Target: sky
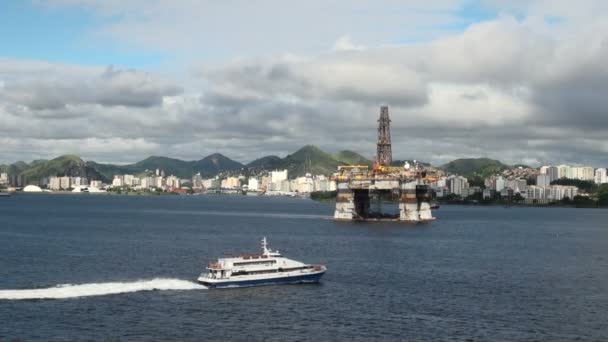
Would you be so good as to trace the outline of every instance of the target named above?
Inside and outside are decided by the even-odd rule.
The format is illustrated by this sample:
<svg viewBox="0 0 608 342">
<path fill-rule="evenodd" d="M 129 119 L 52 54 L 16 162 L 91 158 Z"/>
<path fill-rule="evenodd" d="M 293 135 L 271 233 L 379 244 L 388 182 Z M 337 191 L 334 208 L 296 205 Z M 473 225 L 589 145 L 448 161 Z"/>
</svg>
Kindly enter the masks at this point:
<svg viewBox="0 0 608 342">
<path fill-rule="evenodd" d="M 3 0 L 0 6 L 0 163 L 50 158 L 69 153 L 100 162 L 133 163 L 152 155 L 197 160 L 216 151 L 243 163 L 267 155 L 284 156 L 309 143 L 331 153 L 348 148 L 370 158 L 374 156 L 380 105 L 389 105 L 394 159 L 415 159 L 440 164 L 457 158 L 488 157 L 514 164 L 542 165 L 562 163 L 608 167 L 608 1 L 598 0 L 319 0 L 297 1 L 273 0 Z"/>
</svg>

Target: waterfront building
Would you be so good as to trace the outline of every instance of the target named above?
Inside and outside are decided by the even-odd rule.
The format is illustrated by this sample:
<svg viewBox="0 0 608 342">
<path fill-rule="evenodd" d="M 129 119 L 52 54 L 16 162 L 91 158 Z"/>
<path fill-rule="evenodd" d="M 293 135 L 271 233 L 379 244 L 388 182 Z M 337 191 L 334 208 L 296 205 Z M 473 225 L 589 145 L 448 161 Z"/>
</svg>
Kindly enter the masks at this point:
<svg viewBox="0 0 608 342">
<path fill-rule="evenodd" d="M 9 181 L 8 173 L 2 172 L 4 173 L 0 173 L 0 184 L 7 184 Z"/>
<path fill-rule="evenodd" d="M 60 190 L 61 188 L 61 181 L 59 177 L 56 177 L 54 176 L 49 178 L 49 183 L 48 185 L 49 189 L 54 190 Z"/>
<path fill-rule="evenodd" d="M 192 177 L 192 188 L 195 189 L 201 189 L 203 186 L 201 173 L 199 172 Z"/>
<path fill-rule="evenodd" d="M 249 191 L 258 191 L 259 187 L 259 183 L 258 179 L 254 177 L 250 177 L 248 180 L 248 182 L 247 186 Z"/>
<path fill-rule="evenodd" d="M 237 177 L 226 177 L 228 178 L 222 180 L 221 183 L 221 187 L 224 189 L 237 189 L 241 188 L 241 182 L 239 178 Z"/>
<path fill-rule="evenodd" d="M 461 176 L 457 176 L 451 175 L 453 176 L 448 177 L 446 181 L 446 185 L 449 190 L 450 193 L 455 194 L 460 196 L 465 195 L 465 190 L 469 188 L 468 180 L 465 178 Z"/>
<path fill-rule="evenodd" d="M 549 187 L 550 194 L 548 195 L 548 199 L 554 200 L 558 201 L 563 199 L 566 197 L 573 199 L 578 193 L 578 188 L 574 186 L 568 186 L 554 185 Z"/>
<path fill-rule="evenodd" d="M 64 190 L 70 189 L 71 185 L 71 178 L 68 176 L 63 176 L 65 177 L 60 177 L 60 187 L 63 191 Z"/>
<path fill-rule="evenodd" d="M 560 201 L 566 197 L 571 199 L 578 195 L 578 188 L 574 186 L 569 186 L 554 185 L 550 186 L 529 186 L 527 192 L 529 199 L 538 200 Z"/>
<path fill-rule="evenodd" d="M 309 193 L 313 191 L 314 191 L 314 182 L 310 174 L 307 174 L 307 175 L 303 177 L 299 177 L 295 179 L 294 186 L 291 187 L 291 190 L 300 193 Z"/>
<path fill-rule="evenodd" d="M 485 190 L 484 188 L 482 195 L 484 199 L 492 199 L 495 195 L 495 190 L 487 188 Z"/>
<path fill-rule="evenodd" d="M 331 180 L 329 183 L 329 190 L 327 191 L 336 191 L 337 189 L 337 184 L 335 180 Z"/>
<path fill-rule="evenodd" d="M 122 175 L 115 175 L 113 180 L 112 182 L 112 186 L 115 187 L 122 187 L 124 184 L 124 180 Z"/>
<path fill-rule="evenodd" d="M 155 187 L 160 189 L 164 189 L 166 184 L 166 181 L 164 177 L 160 176 L 158 177 L 156 177 L 156 182 Z"/>
<path fill-rule="evenodd" d="M 81 186 L 88 186 L 88 181 L 86 178 L 82 177 L 72 177 L 71 179 L 71 183 L 72 187 Z"/>
<path fill-rule="evenodd" d="M 291 190 L 290 181 L 287 179 L 285 179 L 281 181 L 279 186 L 278 191 L 285 192 L 289 192 L 293 191 Z M 274 185 L 274 182 L 273 183 Z"/>
<path fill-rule="evenodd" d="M 603 184 L 608 183 L 608 179 L 607 170 L 606 168 L 597 168 L 599 169 L 595 170 L 594 177 L 594 182 L 597 184 Z"/>
<path fill-rule="evenodd" d="M 271 171 L 270 174 L 270 179 L 269 190 L 277 191 L 281 191 L 282 186 L 282 182 L 288 179 L 288 170 L 284 170 L 280 171 L 276 170 L 277 171 Z"/>
<path fill-rule="evenodd" d="M 101 189 L 102 187 L 102 182 L 98 180 L 91 180 L 90 185 L 90 187 L 97 188 L 97 189 Z"/>
<path fill-rule="evenodd" d="M 527 192 L 527 198 L 532 199 L 540 200 L 544 200 L 548 198 L 547 197 L 545 191 L 548 187 L 549 186 L 545 186 L 533 185 L 528 187 Z"/>
<path fill-rule="evenodd" d="M 170 176 L 166 178 L 166 186 L 173 189 L 176 189 L 181 187 L 180 179 L 177 177 L 173 175 L 170 175 Z"/>
<path fill-rule="evenodd" d="M 498 176 L 495 181 L 495 185 L 494 189 L 496 192 L 500 192 L 506 187 L 506 183 L 504 178 L 502 176 Z"/>
<path fill-rule="evenodd" d="M 123 177 L 123 185 L 126 186 L 130 187 L 134 185 L 133 181 L 134 177 L 133 175 L 125 174 Z"/>
<path fill-rule="evenodd" d="M 210 189 L 219 189 L 221 185 L 221 184 L 220 180 L 216 178 L 211 178 L 213 179 L 207 179 L 203 181 L 203 185 L 205 189 L 209 190 Z"/>
</svg>

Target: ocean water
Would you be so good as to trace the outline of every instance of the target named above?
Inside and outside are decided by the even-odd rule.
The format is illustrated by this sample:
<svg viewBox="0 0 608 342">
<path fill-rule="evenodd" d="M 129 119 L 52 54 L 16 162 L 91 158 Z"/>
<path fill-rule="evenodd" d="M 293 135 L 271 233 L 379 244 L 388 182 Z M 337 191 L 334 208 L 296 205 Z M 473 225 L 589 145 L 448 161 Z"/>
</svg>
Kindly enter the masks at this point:
<svg viewBox="0 0 608 342">
<path fill-rule="evenodd" d="M 207 196 L 148 196 L 42 195 L 21 194 L 0 200 L 0 340 L 72 341 L 77 340 L 286 341 L 372 341 L 376 340 L 481 341 L 608 341 L 608 210 L 549 208 L 443 207 L 435 212 L 436 222 L 418 225 L 391 223 L 348 223 L 332 221 L 333 206 L 304 199 L 275 197 Z M 208 261 L 220 256 L 258 251 L 262 236 L 267 236 L 271 247 L 296 260 L 327 265 L 328 269 L 320 284 L 286 285 L 210 291 L 194 282 Z"/>
</svg>

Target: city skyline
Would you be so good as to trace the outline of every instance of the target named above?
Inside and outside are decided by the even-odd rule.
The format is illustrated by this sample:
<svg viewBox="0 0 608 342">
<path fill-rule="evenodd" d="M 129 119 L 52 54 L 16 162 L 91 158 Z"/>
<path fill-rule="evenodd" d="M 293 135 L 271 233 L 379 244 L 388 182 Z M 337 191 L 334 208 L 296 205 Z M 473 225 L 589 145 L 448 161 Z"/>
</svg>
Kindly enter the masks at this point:
<svg viewBox="0 0 608 342">
<path fill-rule="evenodd" d="M 600 1 L 558 1 L 442 0 L 399 2 L 311 2 L 289 6 L 273 0 L 254 5 L 242 1 L 230 4 L 200 1 L 131 1 L 43 0 L 35 1 L 7 1 L 0 12 L 0 35 L 4 43 L 0 48 L 0 163 L 51 158 L 71 152 L 88 160 L 124 164 L 157 154 L 191 161 L 216 151 L 242 163 L 267 155 L 285 156 L 311 141 L 326 151 L 353 150 L 369 158 L 375 154 L 376 124 L 380 104 L 390 107 L 394 159 L 418 159 L 438 165 L 457 158 L 488 157 L 512 164 L 540 166 L 545 163 L 608 166 L 608 120 L 605 95 L 608 71 L 603 62 L 608 56 L 608 26 L 601 20 L 608 12 L 608 4 Z"/>
</svg>

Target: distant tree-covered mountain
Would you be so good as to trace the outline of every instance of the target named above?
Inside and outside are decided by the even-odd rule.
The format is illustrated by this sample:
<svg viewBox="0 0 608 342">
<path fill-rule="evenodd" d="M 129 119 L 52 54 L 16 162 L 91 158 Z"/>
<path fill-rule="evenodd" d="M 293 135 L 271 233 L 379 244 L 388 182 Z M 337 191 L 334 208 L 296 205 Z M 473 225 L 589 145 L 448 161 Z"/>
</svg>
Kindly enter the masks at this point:
<svg viewBox="0 0 608 342">
<path fill-rule="evenodd" d="M 75 155 L 64 155 L 48 161 L 39 161 L 33 162 L 24 170 L 17 174 L 24 176 L 27 182 L 37 182 L 43 178 L 54 176 L 86 177 L 88 179 L 93 179 L 108 182 L 109 178 L 100 173 L 98 170 L 84 162 L 81 158 Z"/>
<path fill-rule="evenodd" d="M 347 150 L 343 150 L 334 155 L 334 158 L 344 164 L 353 165 L 362 165 L 373 166 L 373 161 L 362 156 L 362 155 L 352 151 Z"/>
<path fill-rule="evenodd" d="M 509 168 L 509 166 L 500 162 L 500 161 L 487 158 L 468 158 L 464 159 L 458 159 L 441 166 L 441 169 L 451 174 L 457 174 L 469 178 L 484 178 L 501 172 Z"/>
<path fill-rule="evenodd" d="M 283 158 L 276 156 L 266 156 L 255 160 L 246 165 L 240 163 L 218 153 L 212 154 L 198 161 L 186 161 L 178 159 L 159 156 L 152 156 L 133 164 L 122 165 L 108 164 L 103 164 L 92 161 L 83 161 L 80 157 L 73 155 L 66 155 L 50 160 L 37 160 L 28 164 L 22 161 L 7 165 L 0 165 L 0 171 L 7 172 L 11 175 L 24 175 L 28 183 L 35 184 L 42 178 L 53 176 L 78 176 L 110 182 L 116 174 L 131 174 L 135 175 L 152 174 L 158 169 L 163 170 L 166 176 L 173 175 L 187 179 L 200 172 L 203 177 L 212 177 L 222 173 L 260 174 L 266 171 L 287 169 L 290 178 L 295 178 L 309 173 L 329 175 L 335 172 L 340 165 L 373 165 L 373 161 L 353 151 L 341 151 L 333 155 L 323 151 L 314 145 L 307 145 Z M 501 172 L 509 167 L 499 161 L 486 158 L 476 159 L 457 159 L 446 164 L 441 167 L 446 172 L 465 176 L 471 179 L 480 179 Z M 395 160 L 393 166 L 403 166 L 406 160 Z M 427 163 L 420 163 L 428 167 Z"/>
</svg>

